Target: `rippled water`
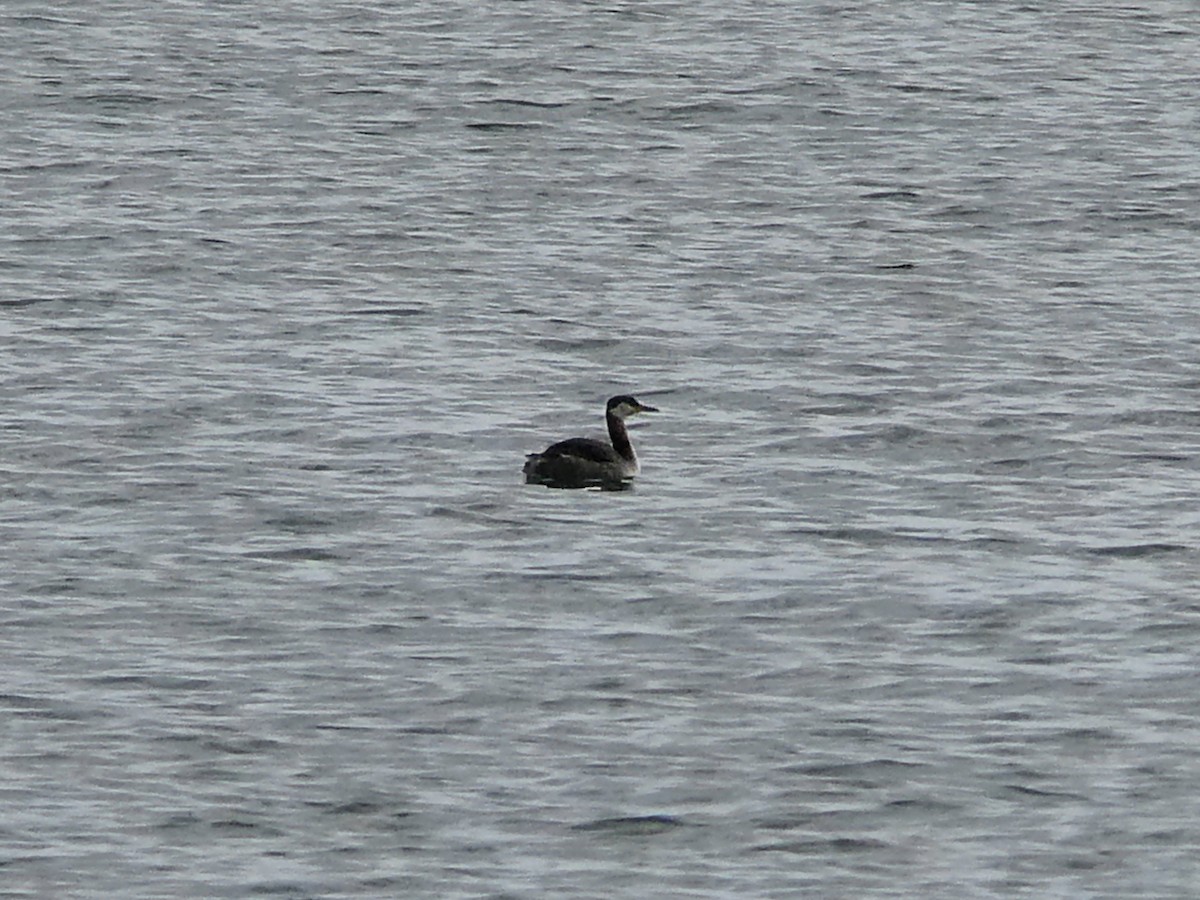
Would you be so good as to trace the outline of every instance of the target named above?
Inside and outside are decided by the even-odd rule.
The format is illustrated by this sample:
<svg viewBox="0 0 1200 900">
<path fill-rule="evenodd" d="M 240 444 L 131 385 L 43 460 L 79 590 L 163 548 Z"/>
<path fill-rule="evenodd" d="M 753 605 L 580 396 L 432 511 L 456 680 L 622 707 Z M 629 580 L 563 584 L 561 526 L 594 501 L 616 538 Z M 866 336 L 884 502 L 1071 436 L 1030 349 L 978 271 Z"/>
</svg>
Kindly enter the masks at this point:
<svg viewBox="0 0 1200 900">
<path fill-rule="evenodd" d="M 1198 528 L 1200 161 L 1195 142 L 1200 16 L 1192 6 L 945 4 L 276 4 L 270 9 L 179 1 L 88 6 L 11 3 L 4 9 L 2 335 L 0 655 L 5 810 L 0 816 L 0 895 L 15 897 L 705 896 L 1192 897 L 1200 871 Z M 521 483 L 523 455 L 563 436 L 600 431 L 605 397 L 630 390 L 663 410 L 633 428 L 644 471 L 632 492 L 555 491 Z"/>
</svg>

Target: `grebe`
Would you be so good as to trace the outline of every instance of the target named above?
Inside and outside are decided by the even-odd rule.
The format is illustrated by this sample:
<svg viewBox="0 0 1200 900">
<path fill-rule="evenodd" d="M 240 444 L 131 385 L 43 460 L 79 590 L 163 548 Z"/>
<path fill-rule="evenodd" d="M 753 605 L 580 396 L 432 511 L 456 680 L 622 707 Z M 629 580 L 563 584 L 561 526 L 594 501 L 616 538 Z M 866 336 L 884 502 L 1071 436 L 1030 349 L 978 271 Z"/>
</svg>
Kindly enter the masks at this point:
<svg viewBox="0 0 1200 900">
<path fill-rule="evenodd" d="M 607 400 L 606 421 L 611 444 L 588 438 L 572 438 L 553 444 L 541 453 L 528 454 L 524 469 L 527 483 L 561 487 L 616 486 L 639 473 L 639 465 L 624 422 L 625 418 L 642 412 L 658 412 L 656 408 L 641 403 L 631 395 L 619 395 Z"/>
</svg>

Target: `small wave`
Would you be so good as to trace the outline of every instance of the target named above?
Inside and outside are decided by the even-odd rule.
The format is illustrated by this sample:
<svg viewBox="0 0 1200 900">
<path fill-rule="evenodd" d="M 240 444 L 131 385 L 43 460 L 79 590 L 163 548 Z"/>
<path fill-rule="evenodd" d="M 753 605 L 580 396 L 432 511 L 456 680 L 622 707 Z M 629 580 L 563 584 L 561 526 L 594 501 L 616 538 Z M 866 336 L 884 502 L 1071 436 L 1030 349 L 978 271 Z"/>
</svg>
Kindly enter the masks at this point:
<svg viewBox="0 0 1200 900">
<path fill-rule="evenodd" d="M 754 847 L 755 852 L 785 852 L 803 854 L 850 853 L 873 852 L 890 848 L 889 844 L 874 839 L 838 837 L 837 838 L 804 840 L 761 845 Z"/>
<path fill-rule="evenodd" d="M 1013 545 L 1018 543 L 1016 539 L 1000 536 L 957 536 L 928 533 L 902 532 L 863 527 L 837 526 L 825 527 L 798 527 L 787 530 L 790 535 L 809 535 L 830 540 L 860 543 L 876 546 L 900 542 L 918 544 L 940 543 L 980 548 L 998 546 Z"/>
<path fill-rule="evenodd" d="M 344 555 L 317 547 L 297 547 L 277 550 L 262 550 L 248 552 L 242 555 L 247 558 L 282 561 L 331 561 L 343 559 Z"/>
<path fill-rule="evenodd" d="M 1139 558 L 1183 551 L 1190 549 L 1185 545 L 1170 543 L 1147 543 L 1132 545 L 1115 545 L 1087 549 L 1088 553 L 1095 556 L 1119 558 Z"/>
<path fill-rule="evenodd" d="M 512 130 L 532 128 L 537 128 L 541 126 L 537 123 L 515 122 L 473 122 L 466 124 L 466 128 L 479 131 Z"/>
<path fill-rule="evenodd" d="M 1077 793 L 1046 790 L 1020 785 L 1011 784 L 1005 786 L 1008 791 L 1024 796 L 1050 800 L 1061 800 L 1084 801 L 1086 797 Z"/>
<path fill-rule="evenodd" d="M 664 814 L 654 814 L 645 816 L 617 817 L 603 818 L 571 826 L 572 830 L 590 832 L 597 831 L 625 835 L 639 835 L 656 834 L 679 827 L 683 827 L 685 823 L 673 816 Z"/>
</svg>

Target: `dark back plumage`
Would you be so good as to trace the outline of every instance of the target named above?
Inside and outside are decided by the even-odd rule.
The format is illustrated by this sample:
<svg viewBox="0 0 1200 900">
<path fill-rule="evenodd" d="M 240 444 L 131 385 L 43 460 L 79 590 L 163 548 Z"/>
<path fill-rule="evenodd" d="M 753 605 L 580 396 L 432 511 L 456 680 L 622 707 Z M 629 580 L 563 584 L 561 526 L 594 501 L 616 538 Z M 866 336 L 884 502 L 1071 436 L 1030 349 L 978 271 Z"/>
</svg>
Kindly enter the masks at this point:
<svg viewBox="0 0 1200 900">
<path fill-rule="evenodd" d="M 612 446 L 595 439 L 578 437 L 564 440 L 550 446 L 540 454 L 533 454 L 529 456 L 547 458 L 572 457 L 598 463 L 606 463 L 619 461 L 620 457 Z"/>
</svg>

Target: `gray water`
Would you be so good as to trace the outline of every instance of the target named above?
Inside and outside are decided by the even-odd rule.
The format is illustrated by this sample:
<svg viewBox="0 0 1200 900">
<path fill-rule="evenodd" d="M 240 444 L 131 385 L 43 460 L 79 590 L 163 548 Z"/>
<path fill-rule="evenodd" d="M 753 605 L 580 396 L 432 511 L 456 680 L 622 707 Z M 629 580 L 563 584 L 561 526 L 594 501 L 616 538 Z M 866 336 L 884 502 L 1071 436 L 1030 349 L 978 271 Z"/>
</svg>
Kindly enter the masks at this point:
<svg viewBox="0 0 1200 900">
<path fill-rule="evenodd" d="M 1200 248 L 1200 13 L 1193 4 L 623 3 L 52 3 L 12 0 L 0 17 L 1 246 L 0 893 L 3 897 L 1194 897 L 1200 876 L 1200 511 L 1200 324 L 1194 288 Z M 521 483 L 522 457 L 556 439 L 600 430 L 605 397 L 624 391 L 663 409 L 634 428 L 644 470 L 632 492 L 559 491 Z"/>
</svg>

